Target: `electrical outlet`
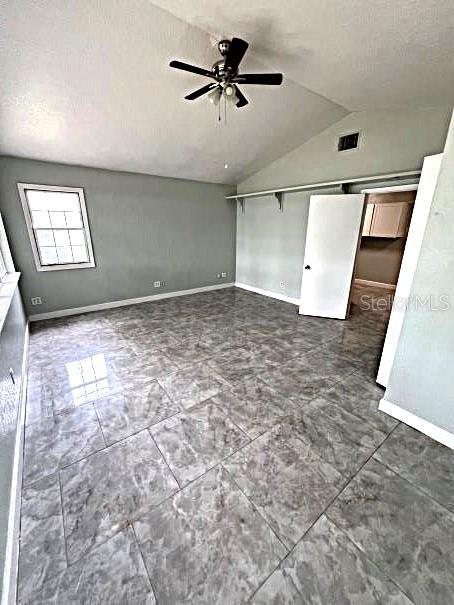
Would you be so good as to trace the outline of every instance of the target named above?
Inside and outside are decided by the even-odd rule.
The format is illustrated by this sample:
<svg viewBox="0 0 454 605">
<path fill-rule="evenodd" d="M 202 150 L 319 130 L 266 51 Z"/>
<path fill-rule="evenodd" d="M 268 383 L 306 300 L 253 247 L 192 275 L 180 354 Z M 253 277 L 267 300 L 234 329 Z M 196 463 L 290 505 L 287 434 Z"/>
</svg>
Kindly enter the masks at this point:
<svg viewBox="0 0 454 605">
<path fill-rule="evenodd" d="M 162 282 L 160 281 L 154 281 L 154 288 L 160 288 L 162 284 Z"/>
<path fill-rule="evenodd" d="M 221 274 L 221 278 L 225 278 L 227 277 L 227 273 L 226 272 L 222 272 Z"/>
<path fill-rule="evenodd" d="M 280 287 L 283 288 L 284 288 L 284 281 L 280 281 Z"/>
<path fill-rule="evenodd" d="M 33 306 L 40 305 L 42 304 L 42 300 L 41 297 L 31 297 L 31 303 Z"/>
<path fill-rule="evenodd" d="M 221 273 L 218 273 L 217 276 L 218 279 L 221 279 Z"/>
</svg>

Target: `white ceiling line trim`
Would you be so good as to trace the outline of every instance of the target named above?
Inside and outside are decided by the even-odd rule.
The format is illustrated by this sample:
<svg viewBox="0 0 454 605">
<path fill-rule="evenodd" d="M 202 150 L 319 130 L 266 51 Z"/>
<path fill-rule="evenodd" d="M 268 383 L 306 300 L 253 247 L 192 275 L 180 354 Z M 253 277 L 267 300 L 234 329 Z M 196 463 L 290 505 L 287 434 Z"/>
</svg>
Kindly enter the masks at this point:
<svg viewBox="0 0 454 605">
<path fill-rule="evenodd" d="M 356 183 L 368 182 L 406 178 L 418 177 L 422 174 L 420 169 L 415 171 L 406 171 L 400 172 L 366 176 L 347 179 L 340 179 L 332 181 L 314 183 L 303 185 L 272 189 L 246 193 L 238 193 L 235 195 L 226 196 L 226 199 L 232 199 L 236 200 L 262 196 L 272 195 L 278 193 L 295 192 L 305 190 L 335 186 L 349 185 Z"/>
</svg>

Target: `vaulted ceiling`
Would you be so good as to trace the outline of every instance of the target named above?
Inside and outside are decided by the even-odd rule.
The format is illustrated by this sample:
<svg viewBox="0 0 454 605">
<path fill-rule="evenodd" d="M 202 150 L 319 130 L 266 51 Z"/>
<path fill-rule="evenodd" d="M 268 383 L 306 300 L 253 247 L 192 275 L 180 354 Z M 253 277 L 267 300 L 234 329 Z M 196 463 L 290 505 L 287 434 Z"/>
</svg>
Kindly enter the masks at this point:
<svg viewBox="0 0 454 605">
<path fill-rule="evenodd" d="M 351 111 L 398 106 L 420 106 L 454 103 L 454 20 L 451 0 L 371 0 L 329 0 L 260 0 L 222 2 L 217 0 L 82 0 L 77 2 L 16 0 L 4 2 L 1 8 L 4 24 L 1 43 L 0 84 L 0 153 L 52 161 L 208 181 L 233 183 L 301 144 Z M 242 65 L 242 71 L 283 71 L 285 78 L 282 87 L 247 87 L 250 106 L 229 112 L 226 126 L 217 122 L 216 109 L 204 98 L 191 102 L 182 100 L 185 94 L 205 83 L 204 78 L 168 68 L 168 62 L 175 58 L 209 68 L 218 56 L 215 42 L 222 37 L 243 36 L 251 45 Z"/>
</svg>

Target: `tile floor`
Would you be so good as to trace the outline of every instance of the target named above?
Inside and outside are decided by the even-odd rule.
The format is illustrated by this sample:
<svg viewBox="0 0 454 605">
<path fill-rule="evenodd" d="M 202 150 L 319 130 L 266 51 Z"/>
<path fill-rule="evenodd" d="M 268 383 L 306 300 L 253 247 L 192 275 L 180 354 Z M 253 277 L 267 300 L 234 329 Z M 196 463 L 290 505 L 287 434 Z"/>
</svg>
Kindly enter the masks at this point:
<svg viewBox="0 0 454 605">
<path fill-rule="evenodd" d="M 34 324 L 31 336 L 23 486 L 19 586 L 19 603 L 144 604 L 350 604 L 444 604 L 454 603 L 454 453 L 376 410 L 382 391 L 374 381 L 387 315 L 354 309 L 348 322 L 298 317 L 293 306 L 236 289 L 227 289 Z"/>
</svg>

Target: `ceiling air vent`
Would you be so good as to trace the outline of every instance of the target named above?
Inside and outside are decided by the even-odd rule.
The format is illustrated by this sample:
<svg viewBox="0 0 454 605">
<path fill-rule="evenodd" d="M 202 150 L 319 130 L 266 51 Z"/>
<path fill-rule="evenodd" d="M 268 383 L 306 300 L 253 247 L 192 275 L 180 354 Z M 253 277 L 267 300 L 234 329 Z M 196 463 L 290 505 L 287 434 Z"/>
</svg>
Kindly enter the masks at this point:
<svg viewBox="0 0 454 605">
<path fill-rule="evenodd" d="M 347 134 L 339 137 L 338 142 L 338 152 L 350 150 L 358 148 L 359 138 L 359 132 Z"/>
</svg>

